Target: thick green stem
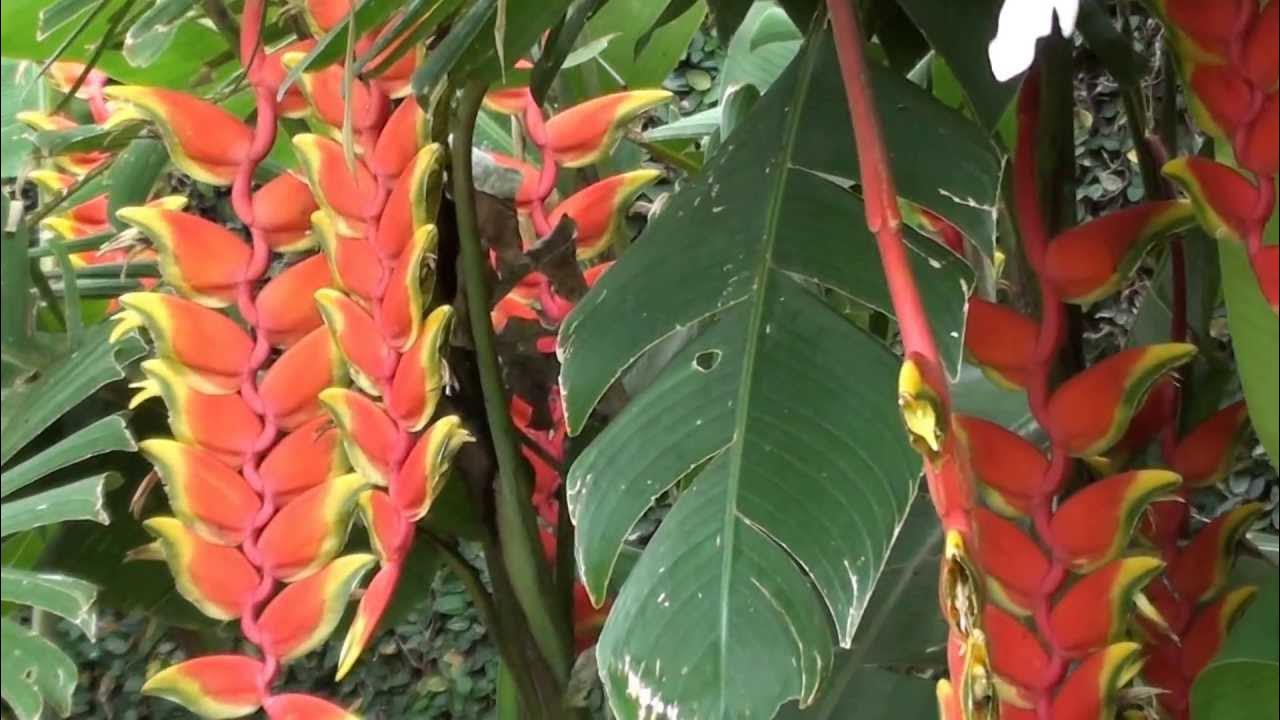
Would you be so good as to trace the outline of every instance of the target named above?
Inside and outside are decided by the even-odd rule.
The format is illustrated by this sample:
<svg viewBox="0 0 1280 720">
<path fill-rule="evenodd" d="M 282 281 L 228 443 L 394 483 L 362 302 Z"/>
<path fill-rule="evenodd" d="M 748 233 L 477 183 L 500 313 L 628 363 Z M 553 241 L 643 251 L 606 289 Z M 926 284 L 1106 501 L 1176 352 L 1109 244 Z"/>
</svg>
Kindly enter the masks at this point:
<svg viewBox="0 0 1280 720">
<path fill-rule="evenodd" d="M 495 486 L 496 518 L 504 563 L 517 599 L 528 622 L 532 636 L 559 683 L 567 682 L 570 662 L 569 629 L 564 626 L 552 600 L 550 569 L 542 556 L 531 500 L 531 486 L 520 450 L 519 438 L 508 411 L 509 405 L 498 360 L 493 330 L 489 320 L 490 303 L 485 252 L 479 237 L 471 154 L 477 117 L 487 86 L 473 82 L 462 91 L 455 114 L 451 174 L 460 241 L 460 265 L 489 431 L 498 468 Z"/>
</svg>

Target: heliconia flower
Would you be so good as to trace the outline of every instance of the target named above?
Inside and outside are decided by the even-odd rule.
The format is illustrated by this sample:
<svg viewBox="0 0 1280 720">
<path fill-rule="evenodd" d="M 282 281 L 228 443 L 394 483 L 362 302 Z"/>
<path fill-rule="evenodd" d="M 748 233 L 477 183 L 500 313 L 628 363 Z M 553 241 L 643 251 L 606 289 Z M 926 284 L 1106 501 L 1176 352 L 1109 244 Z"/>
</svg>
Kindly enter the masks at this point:
<svg viewBox="0 0 1280 720">
<path fill-rule="evenodd" d="M 316 36 L 322 36 L 345 20 L 352 10 L 354 4 L 349 0 L 306 0 L 300 4 L 308 24 Z"/>
<path fill-rule="evenodd" d="M 380 490 L 367 490 L 361 496 L 359 502 L 359 515 L 368 532 L 370 544 L 381 564 L 388 564 L 401 562 L 406 551 L 405 543 L 408 521 L 387 492 Z"/>
<path fill-rule="evenodd" d="M 245 280 L 251 253 L 250 247 L 236 234 L 222 226 L 194 214 L 149 207 L 127 207 L 116 212 L 118 217 L 146 234 L 158 249 L 160 271 L 166 282 L 188 298 L 208 307 L 219 308 L 233 304 L 239 285 Z"/>
<path fill-rule="evenodd" d="M 107 97 L 144 117 L 157 127 L 175 165 L 184 173 L 198 181 L 216 185 L 231 185 L 238 169 L 247 159 L 252 142 L 252 130 L 232 113 L 212 103 L 182 92 L 154 87 L 115 85 L 103 90 Z"/>
<path fill-rule="evenodd" d="M 419 152 L 427 138 L 430 124 L 428 117 L 417 102 L 406 102 L 400 104 L 391 114 L 380 132 L 369 160 L 369 167 L 375 175 L 388 178 L 397 178 L 402 175 Z"/>
<path fill-rule="evenodd" d="M 388 412 L 411 432 L 420 431 L 431 418 L 449 380 L 449 372 L 444 353 L 452 330 L 455 313 L 450 305 L 441 305 L 428 314 L 416 339 L 399 362 L 386 400 Z"/>
<path fill-rule="evenodd" d="M 975 720 L 999 720 L 997 678 L 993 672 L 985 632 L 976 626 L 963 639 L 954 629 L 949 633 L 948 646 L 948 663 L 952 677 L 959 678 L 959 700 L 966 716 Z"/>
<path fill-rule="evenodd" d="M 1274 245 L 1268 245 L 1255 252 L 1250 259 L 1254 273 L 1259 282 L 1260 288 L 1269 305 L 1274 312 L 1280 312 L 1280 246 Z"/>
<path fill-rule="evenodd" d="M 405 53 L 372 78 L 371 82 L 392 100 L 406 97 L 412 93 L 412 77 L 422 56 L 421 50 Z M 402 16 L 401 12 L 392 16 L 391 21 L 379 31 L 371 32 L 367 34 L 357 42 L 356 51 L 359 55 L 365 54 L 378 39 L 392 32 L 395 20 Z M 398 40 L 389 45 L 380 53 L 370 60 L 370 66 L 381 65 L 390 54 L 402 46 Z M 432 15 L 431 11 L 419 15 L 415 21 L 406 32 L 406 36 L 412 33 Z"/>
<path fill-rule="evenodd" d="M 1124 350 L 1103 360 L 1067 380 L 1051 396 L 1048 411 L 1048 433 L 1073 456 L 1086 457 L 1102 454 L 1123 437 L 1134 414 L 1138 411 L 1156 382 L 1167 373 L 1191 360 L 1197 351 L 1194 345 L 1183 343 L 1168 343 Z"/>
<path fill-rule="evenodd" d="M 259 468 L 259 474 L 266 492 L 274 499 L 277 506 L 283 506 L 300 494 L 350 469 L 341 441 L 340 432 L 333 426 L 329 416 L 314 419 L 282 437 L 263 458 Z"/>
<path fill-rule="evenodd" d="M 988 45 L 988 55 L 993 74 L 998 81 L 1004 82 L 1028 69 L 1034 60 L 1037 40 L 1052 33 L 1055 14 L 1063 37 L 1070 37 L 1074 30 L 1080 0 L 1005 0 L 999 13 L 997 33 Z"/>
<path fill-rule="evenodd" d="M 563 167 L 575 168 L 593 164 L 611 151 L 625 125 L 647 110 L 668 102 L 675 96 L 666 90 L 639 90 L 615 93 L 592 99 L 569 108 L 548 119 L 545 126 L 548 147 L 554 154 L 556 162 Z"/>
<path fill-rule="evenodd" d="M 177 363 L 166 359 L 149 359 L 140 364 L 147 379 L 133 384 L 139 391 L 130 402 L 131 409 L 150 397 L 161 397 L 169 410 L 169 424 L 177 440 L 201 446 L 213 452 L 224 462 L 234 467 L 239 467 L 243 456 L 251 450 L 261 430 L 261 420 L 238 394 L 208 394 L 197 391 L 185 382 L 183 374 Z"/>
<path fill-rule="evenodd" d="M 1226 45 L 1235 34 L 1238 13 L 1249 0 L 1224 0 L 1218 3 L 1206 4 L 1197 0 L 1159 0 L 1157 4 L 1163 11 L 1168 20 L 1181 33 L 1197 46 L 1192 49 L 1198 57 L 1209 59 L 1220 59 L 1225 57 Z"/>
<path fill-rule="evenodd" d="M 1066 302 L 1088 305 L 1114 293 L 1132 274 L 1134 270 L 1157 240 L 1193 225 L 1196 217 L 1191 203 L 1186 201 L 1160 201 L 1146 203 L 1114 212 L 1077 226 L 1055 237 L 1048 247 L 1043 278 L 1052 284 Z"/>
<path fill-rule="evenodd" d="M 140 690 L 144 694 L 160 697 L 182 705 L 200 717 L 215 720 L 244 717 L 254 712 L 262 705 L 263 699 L 258 681 L 264 665 L 257 659 L 240 655 L 215 655 L 191 659 L 165 669 L 150 677 Z"/>
<path fill-rule="evenodd" d="M 1124 549 L 1143 512 L 1152 501 L 1173 491 L 1182 482 L 1175 473 L 1163 470 L 1139 470 L 1112 476 L 1085 486 L 1061 504 L 1051 520 L 1052 538 L 1045 538 L 1057 555 L 1079 573 L 1089 573 L 1117 557 Z"/>
<path fill-rule="evenodd" d="M 323 325 L 320 311 L 313 299 L 316 292 L 331 285 L 332 278 L 327 260 L 323 255 L 312 255 L 290 266 L 275 276 L 258 292 L 255 302 L 259 316 L 258 325 L 272 344 L 279 347 L 289 347 Z"/>
<path fill-rule="evenodd" d="M 1174 159 L 1164 165 L 1162 172 L 1181 187 L 1193 203 L 1200 223 L 1213 237 L 1240 242 L 1249 224 L 1265 221 L 1271 210 L 1263 207 L 1264 212 L 1259 214 L 1256 185 L 1237 170 L 1205 158 L 1188 156 Z"/>
<path fill-rule="evenodd" d="M 596 644 L 612 606 L 612 600 L 607 600 L 601 608 L 595 608 L 584 585 L 575 580 L 573 590 L 572 610 L 573 620 L 573 636 L 576 653 L 581 653 Z"/>
<path fill-rule="evenodd" d="M 367 572 L 377 561 L 371 554 L 352 554 L 335 559 L 319 571 L 300 581 L 287 586 L 268 603 L 259 619 L 261 638 L 260 645 L 266 653 L 279 658 L 283 662 L 290 662 L 310 652 L 324 643 L 340 621 L 351 594 Z"/>
<path fill-rule="evenodd" d="M 516 192 L 514 200 L 519 209 L 527 210 L 530 205 L 538 200 L 537 187 L 539 179 L 539 170 L 530 164 L 510 156 L 495 152 L 488 152 L 490 158 L 499 166 L 518 172 L 521 177 L 521 182 Z"/>
<path fill-rule="evenodd" d="M 422 324 L 423 309 L 426 301 L 434 290 L 435 278 L 435 258 L 439 232 L 434 225 L 424 225 L 416 232 L 409 246 L 396 261 L 392 268 L 389 283 L 382 300 L 378 320 L 383 336 L 392 347 L 399 351 L 407 350 L 416 339 Z"/>
<path fill-rule="evenodd" d="M 1237 148 L 1237 156 L 1241 166 L 1260 176 L 1275 176 L 1280 170 L 1280 95 L 1273 91 L 1263 102 L 1262 108 Z M 1271 21 L 1272 25 L 1277 24 L 1274 16 Z M 1271 62 L 1275 66 L 1274 53 Z"/>
<path fill-rule="evenodd" d="M 983 630 L 991 638 L 991 660 L 993 669 L 1001 681 L 1001 686 L 1009 684 L 1016 686 L 1013 693 L 1001 692 L 1002 697 L 1009 701 L 1025 695 L 1027 691 L 1042 692 L 1049 688 L 1053 680 L 1048 671 L 1050 660 L 1048 654 L 1038 638 L 1021 620 L 995 605 L 987 605 L 983 612 Z"/>
<path fill-rule="evenodd" d="M 386 487 L 390 482 L 395 460 L 399 434 L 395 423 L 372 399 L 361 393 L 341 388 L 330 388 L 320 393 L 319 398 L 342 433 L 343 442 L 347 456 L 353 468 L 371 484 Z"/>
<path fill-rule="evenodd" d="M 215 394 L 235 392 L 240 387 L 242 376 L 249 364 L 254 342 L 241 327 L 225 315 L 188 300 L 173 295 L 151 292 L 135 292 L 122 295 L 118 299 L 123 309 L 111 318 L 116 324 L 109 337 L 110 342 L 117 342 L 135 328 L 145 327 L 152 339 L 157 355 L 175 361 L 173 368 L 187 385 L 200 392 Z"/>
<path fill-rule="evenodd" d="M 315 239 L 311 237 L 311 216 L 318 208 L 308 184 L 289 172 L 284 172 L 261 186 L 253 195 L 255 227 L 263 232 L 267 242 L 273 251 L 281 253 L 303 252 L 316 246 Z"/>
<path fill-rule="evenodd" d="M 1034 541 L 1017 524 L 980 507 L 973 516 L 982 541 L 979 547 L 979 563 L 986 573 L 987 589 L 991 601 L 1014 615 L 1025 617 L 1033 611 L 1032 599 L 1040 592 L 1043 581 L 1050 569 L 1049 559 Z"/>
<path fill-rule="evenodd" d="M 1253 601 L 1258 591 L 1257 586 L 1243 586 L 1227 593 L 1200 611 L 1182 637 L 1182 669 L 1184 677 L 1191 680 L 1197 677 L 1217 654 L 1230 629 Z"/>
<path fill-rule="evenodd" d="M 343 293 L 330 289 L 323 289 L 315 293 L 315 301 L 336 345 L 349 365 L 350 374 L 354 382 L 363 390 L 371 395 L 380 396 L 384 385 L 390 380 L 397 366 L 398 356 L 394 349 L 388 345 L 371 315 Z"/>
<path fill-rule="evenodd" d="M 73 207 L 64 213 L 66 217 L 78 224 L 88 227 L 102 227 L 109 224 L 108 207 L 108 195 L 103 193 Z M 79 182 L 77 177 L 50 169 L 32 169 L 27 176 L 46 192 L 54 194 L 67 190 Z"/>
<path fill-rule="evenodd" d="M 1051 611 L 1052 636 L 1057 647 L 1069 657 L 1076 658 L 1102 649 L 1110 643 L 1123 639 L 1127 631 L 1136 595 L 1164 569 L 1164 563 L 1157 558 L 1146 556 L 1134 556 L 1114 560 L 1082 578 L 1068 589 Z"/>
<path fill-rule="evenodd" d="M 405 516 L 412 521 L 417 521 L 428 513 L 433 502 L 442 490 L 455 456 L 462 446 L 475 440 L 457 415 L 448 415 L 431 424 L 418 440 L 401 467 L 399 472 L 390 484 L 390 495 Z"/>
<path fill-rule="evenodd" d="M 265 55 L 261 68 L 265 83 L 268 87 L 279 88 L 283 83 L 288 73 L 288 69 L 284 65 L 282 60 L 285 55 L 298 52 L 307 53 L 314 47 L 315 42 L 309 38 L 296 41 Z M 282 117 L 298 119 L 305 118 L 309 111 L 309 105 L 300 87 L 295 84 L 288 89 L 278 105 L 277 110 Z"/>
<path fill-rule="evenodd" d="M 1234 557 L 1234 551 L 1252 524 L 1265 510 L 1265 505 L 1256 502 L 1243 504 L 1223 514 L 1197 532 L 1190 542 L 1170 564 L 1167 574 L 1172 586 L 1185 602 L 1196 603 L 1206 602 L 1214 598 L 1227 584 Z"/>
<path fill-rule="evenodd" d="M 1182 476 L 1184 486 L 1191 488 L 1200 488 L 1214 485 L 1222 481 L 1230 471 L 1236 454 L 1247 434 L 1248 408 L 1243 400 L 1225 407 L 1191 430 L 1179 442 L 1169 462 L 1171 468 Z"/>
<path fill-rule="evenodd" d="M 965 720 L 963 712 L 959 702 L 959 698 L 952 685 L 948 679 L 944 678 L 938 681 L 935 687 L 939 714 L 939 720 Z"/>
<path fill-rule="evenodd" d="M 359 474 L 351 473 L 334 478 L 299 495 L 283 507 L 264 529 L 259 540 L 259 548 L 266 571 L 283 582 L 296 582 L 317 572 L 338 554 L 345 543 L 360 494 L 370 486 Z"/>
<path fill-rule="evenodd" d="M 313 230 L 328 263 L 331 278 L 334 285 L 350 294 L 368 306 L 376 295 L 382 272 L 382 267 L 377 255 L 368 243 L 361 237 L 342 234 L 328 213 L 317 212 L 312 215 Z"/>
<path fill-rule="evenodd" d="M 573 220 L 576 227 L 577 256 L 579 260 L 589 260 L 606 251 L 622 231 L 622 221 L 626 208 L 640 191 L 662 176 L 662 171 L 642 169 L 609 177 L 586 187 L 561 202 L 550 215 L 550 224 L 554 227 L 566 216 Z"/>
<path fill-rule="evenodd" d="M 88 70 L 88 74 L 76 93 L 76 98 L 88 100 L 94 87 L 105 85 L 109 79 L 103 71 L 95 67 L 91 69 L 84 64 L 79 62 L 64 60 L 59 60 L 49 65 L 45 72 L 45 77 L 58 92 L 65 94 L 70 92 L 79 78 Z"/>
<path fill-rule="evenodd" d="M 957 529 L 949 529 L 944 537 L 942 560 L 939 571 L 939 606 L 949 627 L 951 636 L 970 632 L 980 624 L 982 609 L 985 605 L 985 589 L 979 586 L 975 563 L 969 555 L 963 535 Z"/>
<path fill-rule="evenodd" d="M 238 617 L 251 600 L 260 578 L 258 572 L 237 548 L 208 542 L 174 517 L 154 517 L 143 522 L 143 527 L 158 540 L 152 546 L 167 563 L 174 577 L 176 589 L 203 613 L 216 620 L 230 620 Z M 150 551 L 145 549 L 138 556 L 150 557 Z"/>
<path fill-rule="evenodd" d="M 501 333 L 511 319 L 520 319 L 534 321 L 541 320 L 536 310 L 526 297 L 518 285 L 499 301 L 491 311 L 491 319 L 495 332 Z"/>
<path fill-rule="evenodd" d="M 57 167 L 75 177 L 81 176 L 93 169 L 109 158 L 109 153 L 101 151 L 62 153 L 52 158 Z M 78 126 L 75 122 L 63 115 L 52 115 L 35 111 L 19 111 L 13 118 L 36 131 L 66 130 Z"/>
<path fill-rule="evenodd" d="M 486 93 L 483 102 L 485 108 L 493 112 L 505 115 L 521 115 L 532 100 L 528 86 L 517 86 L 492 90 Z M 513 65 L 516 70 L 529 70 L 533 69 L 533 63 L 526 59 L 522 58 Z"/>
<path fill-rule="evenodd" d="M 1115 474 L 1125 467 L 1136 454 L 1145 448 L 1167 427 L 1178 396 L 1178 383 L 1176 377 L 1166 375 L 1156 383 L 1130 421 L 1129 426 L 1120 440 L 1103 455 L 1084 459 L 1100 475 Z"/>
<path fill-rule="evenodd" d="M 375 240 L 379 253 L 385 258 L 399 258 L 417 233 L 437 216 L 443 188 L 444 149 L 441 145 L 433 143 L 424 147 L 414 155 L 413 160 L 395 184 L 381 215 Z"/>
<path fill-rule="evenodd" d="M 341 144 L 331 139 L 317 134 L 300 134 L 293 137 L 293 144 L 312 191 L 320 207 L 331 214 L 334 226 L 341 235 L 358 236 L 362 234 L 368 209 L 375 205 L 376 181 L 363 160 L 356 158 L 354 172 L 347 164 Z"/>
<path fill-rule="evenodd" d="M 1033 500 L 1048 490 L 1037 485 L 1048 470 L 1049 462 L 1041 450 L 1016 434 L 992 422 L 975 417 L 956 416 L 956 424 L 965 437 L 969 467 L 990 508 L 1007 517 L 1018 518 L 1028 516 Z"/>
<path fill-rule="evenodd" d="M 343 127 L 348 104 L 349 104 L 353 126 L 356 130 L 366 130 L 377 125 L 381 119 L 376 111 L 373 96 L 365 82 L 358 79 L 351 83 L 351 99 L 344 97 L 345 70 L 340 64 L 332 64 L 325 67 L 300 73 L 299 83 L 304 94 L 317 119 L 324 124 L 333 127 Z M 291 69 L 305 58 L 304 52 L 285 53 L 281 59 L 283 66 Z"/>
<path fill-rule="evenodd" d="M 139 449 L 155 467 L 163 483 L 173 511 L 177 518 L 206 540 L 220 545 L 238 545 L 245 540 L 261 504 L 259 497 L 240 474 L 221 462 L 215 454 L 199 447 L 164 438 L 139 441 Z"/>
<path fill-rule="evenodd" d="M 317 328 L 300 341 L 281 354 L 263 376 L 259 389 L 265 413 L 282 430 L 290 432 L 324 414 L 317 397 L 324 388 L 345 385 L 346 366 L 341 355 L 337 350 L 327 329 Z"/>
<path fill-rule="evenodd" d="M 1218 137 L 1229 138 L 1235 136 L 1242 124 L 1248 120 L 1248 108 L 1252 90 L 1246 77 L 1233 66 L 1214 64 L 1196 64 L 1192 62 L 1187 69 L 1188 101 L 1195 122 L 1207 132 Z"/>
<path fill-rule="evenodd" d="M 392 598 L 399 579 L 400 567 L 382 567 L 374 577 L 361 598 L 342 646 L 334 679 L 340 682 L 354 666 L 360 655 L 374 634 Z"/>
<path fill-rule="evenodd" d="M 1059 687 L 1052 704 L 1052 718 L 1109 719 L 1115 717 L 1117 696 L 1120 688 L 1128 684 L 1141 670 L 1143 664 L 1142 647 L 1136 643 L 1120 641 L 1082 661 Z"/>
<path fill-rule="evenodd" d="M 287 693 L 269 697 L 261 704 L 270 720 L 360 720 L 360 717 L 326 700 L 305 694 Z"/>
<path fill-rule="evenodd" d="M 1264 90 L 1275 89 L 1280 78 L 1280 65 L 1277 61 L 1280 50 L 1280 6 L 1273 2 L 1267 2 L 1254 22 L 1244 42 L 1243 55 L 1243 70 L 1255 86 Z"/>
<path fill-rule="evenodd" d="M 1027 383 L 1027 375 L 1035 349 L 1039 326 L 1031 319 L 1006 306 L 973 297 L 969 302 L 964 341 L 966 352 L 994 384 L 1011 389 L 1021 389 Z"/>
</svg>

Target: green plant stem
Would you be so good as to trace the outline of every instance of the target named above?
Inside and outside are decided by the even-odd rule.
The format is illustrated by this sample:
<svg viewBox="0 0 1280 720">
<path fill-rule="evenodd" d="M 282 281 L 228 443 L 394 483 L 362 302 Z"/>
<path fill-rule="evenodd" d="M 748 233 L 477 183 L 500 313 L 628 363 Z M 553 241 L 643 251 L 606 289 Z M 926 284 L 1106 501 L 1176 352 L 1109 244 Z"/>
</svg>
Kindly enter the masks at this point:
<svg viewBox="0 0 1280 720">
<path fill-rule="evenodd" d="M 66 323 L 70 347 L 74 350 L 80 346 L 84 333 L 84 324 L 82 314 L 81 301 L 76 272 L 69 253 L 61 247 L 59 241 L 53 240 L 52 244 L 62 280 L 66 317 Z"/>
<path fill-rule="evenodd" d="M 471 83 L 463 90 L 457 104 L 452 147 L 452 183 L 460 242 L 460 263 L 471 331 L 490 435 L 498 468 L 495 486 L 496 520 L 504 564 L 534 640 L 560 685 L 568 680 L 570 657 L 569 629 L 560 620 L 551 601 L 550 569 L 542 557 L 531 501 L 531 487 L 519 448 L 519 440 L 511 420 L 488 311 L 490 304 L 485 253 L 478 232 L 471 154 L 477 117 L 487 87 L 481 83 Z"/>
<path fill-rule="evenodd" d="M 34 261 L 29 264 L 29 274 L 32 284 L 48 308 L 51 316 L 58 325 L 58 329 L 65 331 L 67 327 L 67 322 L 60 302 L 39 265 Z"/>
</svg>

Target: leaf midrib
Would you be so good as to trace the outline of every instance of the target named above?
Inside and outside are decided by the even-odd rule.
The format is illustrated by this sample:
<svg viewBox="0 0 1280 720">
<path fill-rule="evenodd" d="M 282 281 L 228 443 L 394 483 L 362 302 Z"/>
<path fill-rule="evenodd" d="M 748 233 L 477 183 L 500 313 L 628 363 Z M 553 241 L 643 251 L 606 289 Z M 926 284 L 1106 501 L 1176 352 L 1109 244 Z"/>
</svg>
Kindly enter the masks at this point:
<svg viewBox="0 0 1280 720">
<path fill-rule="evenodd" d="M 735 530 L 739 514 L 737 501 L 739 480 L 743 461 L 744 437 L 752 391 L 752 378 L 765 315 L 767 294 L 784 195 L 792 166 L 791 161 L 801 124 L 802 110 L 810 87 L 815 53 L 811 42 L 804 50 L 803 64 L 792 104 L 783 106 L 788 115 L 784 142 L 769 208 L 766 215 L 766 231 L 753 286 L 756 294 L 748 321 L 747 341 L 735 411 L 727 481 L 725 514 L 722 529 L 724 540 L 721 566 L 719 615 L 719 715 L 723 717 L 729 689 L 727 685 L 729 614 L 731 587 L 730 577 L 735 543 Z"/>
</svg>

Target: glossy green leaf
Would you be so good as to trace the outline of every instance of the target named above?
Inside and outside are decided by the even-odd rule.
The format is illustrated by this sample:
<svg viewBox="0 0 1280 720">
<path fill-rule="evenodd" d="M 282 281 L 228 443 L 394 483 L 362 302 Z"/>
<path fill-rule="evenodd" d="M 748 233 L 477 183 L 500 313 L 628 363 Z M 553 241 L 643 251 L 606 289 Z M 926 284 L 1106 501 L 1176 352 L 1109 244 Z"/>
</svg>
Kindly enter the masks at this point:
<svg viewBox="0 0 1280 720">
<path fill-rule="evenodd" d="M 463 0 L 411 0 L 403 5 L 403 11 L 398 17 L 357 60 L 356 69 L 358 73 L 375 77 L 382 74 L 392 64 L 417 46 L 443 23 L 450 19 L 457 9 L 463 4 Z M 378 63 L 371 65 L 376 57 Z"/>
<path fill-rule="evenodd" d="M 110 127 L 95 125 L 84 125 L 63 129 L 38 131 L 33 134 L 33 142 L 42 154 L 49 157 L 70 153 L 102 151 L 115 151 L 121 149 L 131 142 L 144 128 L 144 124 L 139 122 L 129 122 Z"/>
<path fill-rule="evenodd" d="M 33 146 L 29 138 L 30 130 L 15 118 L 16 114 L 23 111 L 36 110 L 41 107 L 41 87 L 38 77 L 38 66 L 33 63 L 5 58 L 0 60 L 0 139 L 0 177 L 7 178 L 15 177 L 30 157 Z"/>
<path fill-rule="evenodd" d="M 0 463 L 6 463 L 23 447 L 50 424 L 102 386 L 124 377 L 124 367 L 143 355 L 146 349 L 140 338 L 133 334 L 115 345 L 105 342 L 111 326 L 100 324 L 89 329 L 84 343 L 79 350 L 60 359 L 44 370 L 35 381 L 9 391 L 0 412 Z"/>
<path fill-rule="evenodd" d="M 109 521 L 104 505 L 105 484 L 118 478 L 109 473 L 84 479 L 15 500 L 7 500 L 0 507 L 0 537 L 4 537 L 33 528 L 76 520 L 88 520 L 104 524 Z"/>
<path fill-rule="evenodd" d="M 29 343 L 32 331 L 32 307 L 28 255 L 30 236 L 20 214 L 23 206 L 6 198 L 0 198 L 0 226 L 3 230 L 0 248 L 0 340 L 3 344 L 7 364 L 10 354 L 16 358 Z M 14 231 L 9 233 L 11 213 L 15 215 L 13 219 Z"/>
<path fill-rule="evenodd" d="M 43 39 L 82 15 L 100 2 L 100 0 L 55 0 L 42 10 L 39 15 L 38 36 Z"/>
<path fill-rule="evenodd" d="M 596 650 L 613 710 L 625 718 L 665 712 L 702 718 L 766 715 L 788 699 L 810 700 L 830 667 L 833 639 L 849 645 L 916 487 L 919 462 L 905 443 L 895 398 L 899 360 L 879 340 L 861 331 L 821 299 L 832 291 L 872 307 L 889 307 L 875 248 L 858 197 L 813 171 L 854 165 L 852 145 L 837 140 L 850 132 L 831 43 L 825 34 L 804 51 L 698 178 L 673 196 L 640 238 L 565 321 L 559 340 L 564 398 L 569 429 L 578 432 L 603 391 L 648 349 L 686 327 L 698 333 L 580 456 L 568 475 L 568 501 L 577 529 L 577 560 L 589 591 L 600 597 L 625 538 L 647 507 L 683 477 L 693 487 L 681 494 L 624 585 Z M 904 177 L 939 179 L 935 170 L 971 131 L 985 149 L 982 132 L 955 114 L 939 115 L 930 96 L 888 74 L 876 76 L 882 104 L 903 117 L 945 117 L 948 135 L 920 153 L 921 135 L 913 135 L 911 151 L 894 153 Z M 914 260 L 937 327 L 953 363 L 959 362 L 963 304 L 972 279 L 964 263 L 936 244 L 913 235 Z M 764 678 L 757 669 L 766 666 L 780 669 Z"/>
<path fill-rule="evenodd" d="M 1222 281 L 1235 355 L 1252 423 L 1274 466 L 1280 467 L 1280 375 L 1276 371 L 1280 350 L 1280 325 L 1260 289 L 1243 247 L 1231 241 L 1219 241 L 1218 246 L 1222 272 Z"/>
<path fill-rule="evenodd" d="M 543 104 L 552 83 L 565 65 L 570 54 L 578 43 L 588 20 L 603 5 L 603 0 L 575 0 L 570 5 L 563 19 L 550 31 L 544 44 L 543 51 L 531 71 L 529 87 L 534 99 L 539 105 Z"/>
<path fill-rule="evenodd" d="M 696 2 L 682 14 L 653 33 L 641 51 L 637 54 L 636 47 L 643 34 L 661 15 L 665 8 L 650 0 L 609 0 L 591 19 L 582 35 L 585 42 L 608 37 L 613 38 L 599 55 L 599 60 L 608 65 L 611 72 L 593 68 L 599 87 L 598 94 L 623 89 L 638 89 L 659 87 L 679 62 L 706 13 L 705 4 Z"/>
<path fill-rule="evenodd" d="M 350 26 L 354 19 L 356 38 L 360 37 L 370 30 L 383 22 L 402 5 L 397 0 L 360 0 L 346 18 L 323 35 L 301 61 L 290 68 L 279 91 L 281 95 L 296 82 L 302 73 L 316 70 L 333 64 L 342 60 L 348 52 L 348 38 L 352 35 Z"/>
<path fill-rule="evenodd" d="M 427 95 L 458 64 L 494 14 L 497 0 L 478 0 L 462 12 L 446 36 L 414 73 L 412 83 L 414 93 L 420 97 Z"/>
<path fill-rule="evenodd" d="M 158 179 L 168 164 L 168 154 L 163 144 L 155 140 L 137 139 L 118 155 L 112 165 L 109 175 L 108 215 L 117 231 L 124 231 L 129 226 L 115 216 L 120 208 L 144 204 L 149 199 Z"/>
<path fill-rule="evenodd" d="M 31 571 L 3 566 L 0 570 L 0 600 L 17 603 L 53 613 L 77 625 L 92 641 L 96 636 L 96 615 L 93 606 L 97 590 L 95 586 L 80 579 L 54 573 Z"/>
<path fill-rule="evenodd" d="M 55 444 L 36 455 L 6 470 L 0 478 L 0 497 L 5 496 L 57 470 L 93 456 L 114 451 L 136 451 L 136 445 L 127 425 L 125 414 L 116 414 L 99 419 L 90 425 L 61 439 Z"/>
<path fill-rule="evenodd" d="M 197 0 L 156 0 L 151 8 L 137 19 L 126 33 L 123 46 L 123 55 L 128 62 L 137 67 L 145 67 L 155 61 L 170 45 L 177 34 L 177 29 L 182 22 L 197 5 Z"/>
<path fill-rule="evenodd" d="M 0 689 L 5 700 L 19 720 L 38 720 L 46 705 L 62 717 L 70 715 L 72 694 L 78 677 L 75 663 L 56 646 L 36 633 L 7 618 L 0 618 L 0 644 L 3 648 L 3 661 L 0 665 Z"/>
<path fill-rule="evenodd" d="M 123 82 L 157 85 L 190 90 L 194 81 L 208 77 L 205 66 L 208 61 L 229 49 L 221 35 L 205 24 L 188 22 L 180 24 L 171 43 L 156 60 L 144 68 L 135 67 L 125 59 L 117 43 L 105 51 L 98 66 L 112 77 Z M 40 13 L 62 2 L 74 2 L 74 0 L 24 0 L 0 4 L 0 47 L 6 57 L 33 60 L 43 63 L 70 35 L 74 26 L 83 21 L 83 17 L 74 17 L 75 22 L 67 22 L 46 37 L 38 36 L 37 29 Z M 83 33 L 85 38 L 102 38 L 113 12 L 99 12 Z M 76 42 L 69 47 L 62 59 L 81 61 L 87 60 L 95 43 Z M 116 11 L 130 0 L 105 0 L 106 10 Z"/>
<path fill-rule="evenodd" d="M 1232 629 L 1220 653 L 1197 679 L 1192 688 L 1191 705 L 1193 720 L 1245 720 L 1280 717 L 1280 646 L 1276 643 L 1280 633 L 1280 579 L 1271 565 L 1268 579 L 1250 607 Z"/>
<path fill-rule="evenodd" d="M 989 131 L 995 128 L 1014 97 L 1018 86 L 1016 82 L 999 83 L 991 73 L 986 46 L 995 35 L 997 16 L 1002 3 L 995 0 L 982 0 L 966 3 L 963 12 L 958 12 L 954 3 L 946 0 L 897 0 L 928 41 L 936 53 L 946 60 L 979 121 Z"/>
<path fill-rule="evenodd" d="M 474 7 L 481 10 L 488 5 L 488 12 L 483 12 L 478 36 L 484 39 L 473 43 L 469 40 L 458 65 L 457 81 L 461 82 L 470 79 L 496 82 L 511 75 L 511 70 L 517 60 L 527 56 L 530 48 L 537 44 L 544 33 L 557 23 L 563 16 L 570 0 L 506 0 L 506 29 L 502 34 L 503 50 L 499 53 L 494 40 L 499 35 L 495 32 L 496 0 L 479 0 Z M 459 19 L 449 34 L 456 33 L 464 21 Z M 431 64 L 433 52 L 423 66 Z"/>
</svg>

